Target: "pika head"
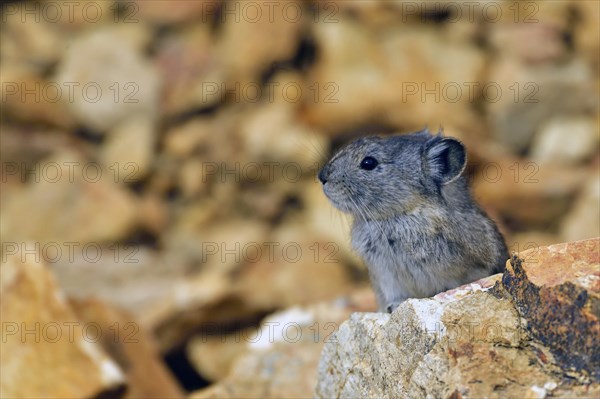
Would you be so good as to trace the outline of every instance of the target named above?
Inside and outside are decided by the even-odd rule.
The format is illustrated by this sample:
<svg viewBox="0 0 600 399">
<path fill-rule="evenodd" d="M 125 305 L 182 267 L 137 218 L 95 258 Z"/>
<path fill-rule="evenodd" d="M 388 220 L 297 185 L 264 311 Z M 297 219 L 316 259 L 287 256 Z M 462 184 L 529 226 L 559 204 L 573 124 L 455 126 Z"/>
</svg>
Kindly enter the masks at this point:
<svg viewBox="0 0 600 399">
<path fill-rule="evenodd" d="M 455 139 L 439 135 L 431 135 L 427 129 L 416 133 L 404 135 L 364 137 L 356 140 L 343 147 L 318 173 L 325 194 L 335 207 L 356 217 L 367 219 L 385 219 L 394 215 L 405 214 L 426 203 L 442 198 L 442 189 L 460 179 L 466 164 L 466 152 L 462 143 Z"/>
</svg>

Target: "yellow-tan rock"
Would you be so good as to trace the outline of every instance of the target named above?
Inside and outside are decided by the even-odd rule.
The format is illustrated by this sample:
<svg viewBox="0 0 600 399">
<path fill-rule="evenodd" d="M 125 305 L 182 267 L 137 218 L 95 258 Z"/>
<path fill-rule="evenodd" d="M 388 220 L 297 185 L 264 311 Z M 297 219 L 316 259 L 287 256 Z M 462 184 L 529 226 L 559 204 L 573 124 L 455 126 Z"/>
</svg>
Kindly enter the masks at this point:
<svg viewBox="0 0 600 399">
<path fill-rule="evenodd" d="M 109 357 L 100 344 L 101 336 L 110 333 L 97 323 L 89 323 L 79 320 L 71 309 L 44 262 L 36 258 L 34 253 L 20 252 L 12 255 L 3 254 L 6 258 L 1 265 L 1 304 L 2 326 L 1 376 L 0 393 L 2 397 L 21 398 L 44 397 L 77 398 L 110 395 L 116 398 L 122 397 L 125 385 L 125 375 L 116 362 Z"/>
</svg>

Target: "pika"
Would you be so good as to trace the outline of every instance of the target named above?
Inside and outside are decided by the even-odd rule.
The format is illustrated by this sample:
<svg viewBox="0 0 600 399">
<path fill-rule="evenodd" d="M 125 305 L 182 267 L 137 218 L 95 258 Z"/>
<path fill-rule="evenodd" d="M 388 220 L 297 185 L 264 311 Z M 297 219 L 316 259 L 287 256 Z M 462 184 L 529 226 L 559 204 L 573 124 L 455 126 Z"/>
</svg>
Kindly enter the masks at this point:
<svg viewBox="0 0 600 399">
<path fill-rule="evenodd" d="M 391 312 L 405 299 L 429 297 L 436 294 L 502 271 L 509 256 L 505 242 L 495 224 L 472 199 L 467 180 L 463 174 L 467 161 L 466 149 L 461 142 L 451 137 L 443 137 L 441 133 L 434 135 L 427 129 L 415 133 L 383 137 L 375 136 L 360 138 L 343 147 L 319 172 L 318 177 L 323 186 L 323 191 L 334 207 L 353 216 L 351 235 L 352 247 L 366 263 L 381 312 Z"/>
</svg>

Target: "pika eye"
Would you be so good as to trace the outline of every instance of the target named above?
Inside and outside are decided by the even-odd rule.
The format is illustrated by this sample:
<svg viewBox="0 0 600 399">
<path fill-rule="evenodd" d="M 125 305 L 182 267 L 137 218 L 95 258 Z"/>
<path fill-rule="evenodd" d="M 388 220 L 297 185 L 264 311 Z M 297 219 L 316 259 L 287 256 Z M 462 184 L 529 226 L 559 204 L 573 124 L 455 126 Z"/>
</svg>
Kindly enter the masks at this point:
<svg viewBox="0 0 600 399">
<path fill-rule="evenodd" d="M 361 169 L 368 170 L 373 170 L 378 164 L 378 162 L 375 158 L 368 156 L 361 161 L 360 165 Z"/>
</svg>

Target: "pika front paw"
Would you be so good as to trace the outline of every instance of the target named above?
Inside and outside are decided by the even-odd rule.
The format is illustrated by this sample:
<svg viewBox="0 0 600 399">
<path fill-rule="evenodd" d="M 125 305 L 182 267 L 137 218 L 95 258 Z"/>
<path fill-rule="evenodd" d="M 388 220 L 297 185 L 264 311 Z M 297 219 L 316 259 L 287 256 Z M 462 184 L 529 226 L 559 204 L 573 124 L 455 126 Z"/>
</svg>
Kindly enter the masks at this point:
<svg viewBox="0 0 600 399">
<path fill-rule="evenodd" d="M 391 313 L 399 306 L 401 302 L 392 302 L 386 306 L 386 309 L 387 313 Z"/>
</svg>

